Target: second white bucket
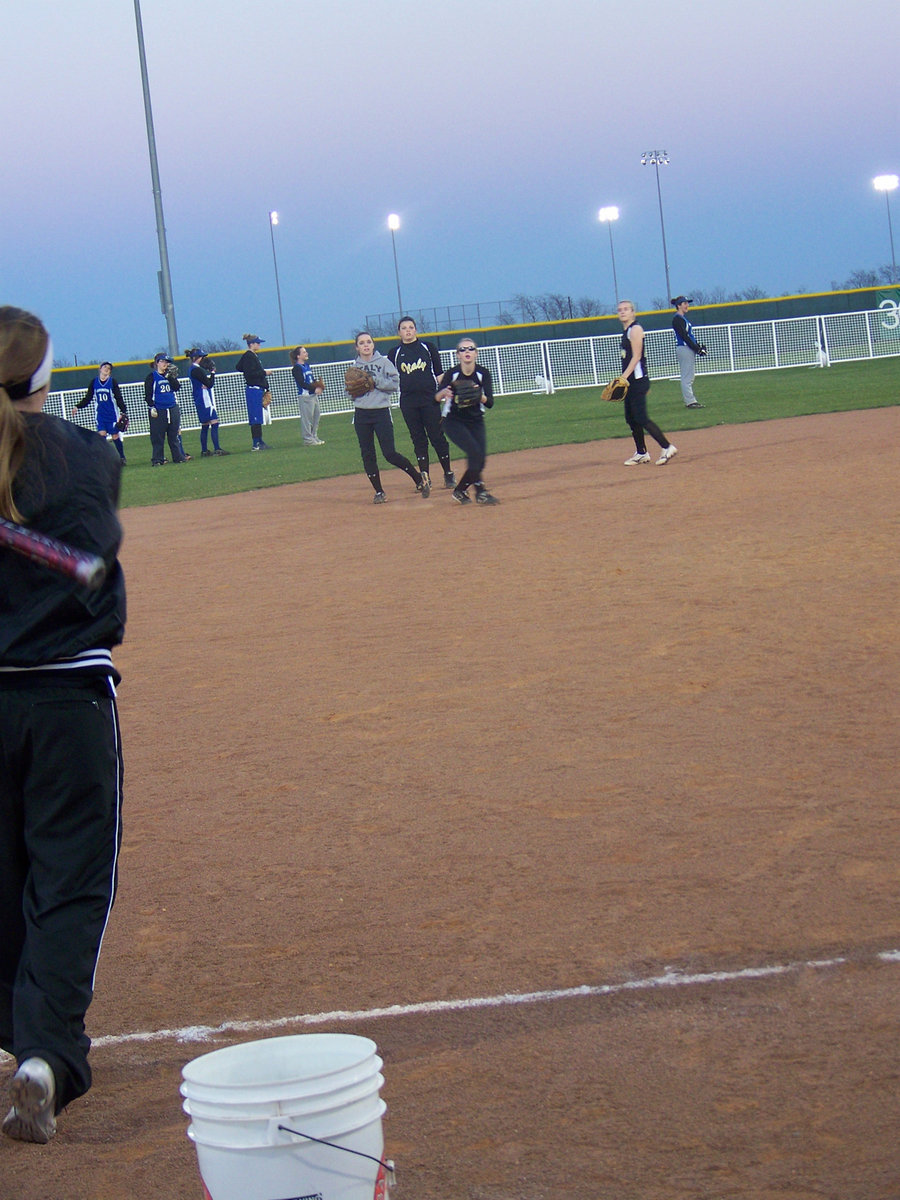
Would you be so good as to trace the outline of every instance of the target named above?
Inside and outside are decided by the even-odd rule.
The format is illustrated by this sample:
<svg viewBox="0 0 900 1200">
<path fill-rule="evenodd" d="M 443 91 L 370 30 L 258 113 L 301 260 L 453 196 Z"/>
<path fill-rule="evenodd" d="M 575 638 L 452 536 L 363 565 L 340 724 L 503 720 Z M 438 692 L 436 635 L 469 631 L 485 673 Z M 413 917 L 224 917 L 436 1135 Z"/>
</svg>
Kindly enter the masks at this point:
<svg viewBox="0 0 900 1200">
<path fill-rule="evenodd" d="M 187 1133 L 196 1146 L 201 1177 L 208 1200 L 281 1200 L 288 1196 L 308 1200 L 387 1200 L 390 1170 L 384 1159 L 381 1119 L 386 1107 L 378 1094 L 383 1080 L 374 1042 L 362 1037 L 337 1034 L 312 1034 L 268 1039 L 211 1052 L 187 1064 L 183 1070 L 184 1109 L 193 1119 Z"/>
</svg>

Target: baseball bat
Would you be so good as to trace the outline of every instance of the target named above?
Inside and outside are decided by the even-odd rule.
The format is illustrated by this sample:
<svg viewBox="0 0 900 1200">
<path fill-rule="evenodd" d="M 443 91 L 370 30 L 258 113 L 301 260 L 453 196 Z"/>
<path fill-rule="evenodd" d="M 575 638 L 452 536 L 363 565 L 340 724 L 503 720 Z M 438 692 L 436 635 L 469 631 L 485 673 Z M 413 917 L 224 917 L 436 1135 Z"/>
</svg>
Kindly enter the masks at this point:
<svg viewBox="0 0 900 1200">
<path fill-rule="evenodd" d="M 84 587 L 95 590 L 101 586 L 106 575 L 106 565 L 101 557 L 73 548 L 58 540 L 0 517 L 0 544 L 27 558 L 48 568 L 74 579 Z"/>
</svg>

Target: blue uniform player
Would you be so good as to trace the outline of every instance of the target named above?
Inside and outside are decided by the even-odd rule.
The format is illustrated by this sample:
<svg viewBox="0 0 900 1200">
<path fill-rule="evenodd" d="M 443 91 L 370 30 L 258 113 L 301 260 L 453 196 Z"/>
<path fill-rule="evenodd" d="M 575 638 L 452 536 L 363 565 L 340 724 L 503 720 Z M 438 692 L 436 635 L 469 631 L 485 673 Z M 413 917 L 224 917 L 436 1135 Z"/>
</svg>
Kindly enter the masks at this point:
<svg viewBox="0 0 900 1200">
<path fill-rule="evenodd" d="M 193 398 L 201 430 L 201 457 L 220 456 L 227 455 L 227 451 L 221 449 L 219 441 L 219 418 L 213 402 L 213 390 L 216 370 L 215 363 L 198 348 L 192 348 L 184 352 L 191 364 L 189 375 L 192 387 Z M 210 434 L 212 438 L 213 450 L 207 448 Z"/>
<path fill-rule="evenodd" d="M 97 377 L 91 381 L 83 399 L 74 406 L 76 410 L 85 408 L 92 400 L 96 402 L 96 430 L 102 437 L 111 439 L 124 464 L 125 461 L 124 449 L 118 422 L 120 414 L 126 417 L 127 411 L 119 385 L 112 376 L 112 363 L 104 362 L 99 365 Z"/>
<path fill-rule="evenodd" d="M 189 460 L 180 443 L 180 411 L 176 398 L 180 383 L 174 363 L 168 355 L 161 353 L 154 358 L 154 369 L 146 377 L 144 383 L 144 394 L 148 409 L 152 456 L 151 466 L 165 465 L 165 444 L 167 440 L 174 464 Z"/>
</svg>

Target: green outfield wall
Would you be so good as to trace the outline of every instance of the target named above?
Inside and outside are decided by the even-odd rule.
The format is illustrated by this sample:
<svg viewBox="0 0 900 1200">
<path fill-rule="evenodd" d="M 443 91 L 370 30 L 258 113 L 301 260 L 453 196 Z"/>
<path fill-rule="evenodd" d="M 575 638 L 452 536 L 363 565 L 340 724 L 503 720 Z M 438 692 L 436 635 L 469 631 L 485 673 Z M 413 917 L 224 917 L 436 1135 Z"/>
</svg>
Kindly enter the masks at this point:
<svg viewBox="0 0 900 1200">
<path fill-rule="evenodd" d="M 695 306 L 690 311 L 694 326 L 718 325 L 857 312 L 878 308 L 885 301 L 900 306 L 900 287 L 881 287 Z M 453 349 L 462 332 L 473 335 L 481 342 L 498 346 L 528 342 L 617 333 L 621 327 L 616 316 L 607 316 L 434 332 L 424 335 L 442 350 Z M 54 369 L 51 387 L 55 392 L 87 387 L 96 374 L 97 364 Z M 354 356 L 352 339 L 340 342 L 306 343 L 312 364 L 344 362 Z M 114 364 L 114 374 L 119 383 L 141 381 L 152 367 L 152 359 Z M 288 354 L 293 345 L 289 347 L 271 347 L 260 350 L 260 358 L 267 369 L 289 365 Z M 640 312 L 641 324 L 648 330 L 667 328 L 671 324 L 672 309 Z M 220 372 L 233 371 L 243 349 L 213 354 Z M 383 352 L 396 342 L 396 338 L 376 338 L 377 348 Z M 181 376 L 187 376 L 188 361 L 182 356 L 177 360 Z"/>
</svg>

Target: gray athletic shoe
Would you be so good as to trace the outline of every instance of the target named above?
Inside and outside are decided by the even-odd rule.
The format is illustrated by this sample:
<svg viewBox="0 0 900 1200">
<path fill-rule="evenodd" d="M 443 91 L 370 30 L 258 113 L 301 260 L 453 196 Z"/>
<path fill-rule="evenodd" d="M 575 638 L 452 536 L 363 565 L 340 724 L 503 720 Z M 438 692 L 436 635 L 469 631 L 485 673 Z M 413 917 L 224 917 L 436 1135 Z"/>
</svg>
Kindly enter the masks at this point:
<svg viewBox="0 0 900 1200">
<path fill-rule="evenodd" d="M 16 1140 L 42 1144 L 47 1144 L 56 1132 L 54 1105 L 56 1088 L 53 1072 L 46 1060 L 36 1057 L 25 1059 L 14 1076 L 10 1086 L 10 1097 L 13 1105 L 2 1124 L 3 1133 Z"/>
<path fill-rule="evenodd" d="M 416 489 L 424 500 L 430 497 L 432 485 L 428 473 L 422 472 L 422 480 Z"/>
<path fill-rule="evenodd" d="M 447 489 L 452 489 L 456 487 L 456 478 L 454 473 L 451 471 L 444 474 L 444 487 Z"/>
<path fill-rule="evenodd" d="M 373 503 L 376 504 L 382 504 L 386 503 L 387 499 L 386 495 L 384 491 L 379 491 L 374 494 Z"/>
<path fill-rule="evenodd" d="M 494 496 L 486 491 L 476 493 L 476 503 L 483 505 L 497 505 L 501 502 Z"/>
</svg>

